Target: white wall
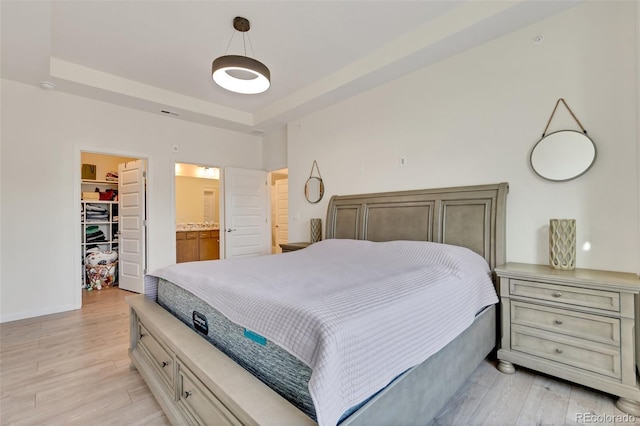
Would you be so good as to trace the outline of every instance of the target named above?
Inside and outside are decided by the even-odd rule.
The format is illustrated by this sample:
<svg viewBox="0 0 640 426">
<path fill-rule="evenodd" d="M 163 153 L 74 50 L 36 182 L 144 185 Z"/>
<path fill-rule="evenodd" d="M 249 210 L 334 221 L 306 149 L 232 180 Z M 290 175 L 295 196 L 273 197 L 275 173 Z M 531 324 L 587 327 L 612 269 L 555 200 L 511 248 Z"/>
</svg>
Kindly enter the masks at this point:
<svg viewBox="0 0 640 426">
<path fill-rule="evenodd" d="M 151 270 L 175 262 L 175 234 L 173 195 L 175 162 L 202 163 L 257 169 L 262 169 L 262 151 L 260 138 L 121 107 L 2 79 L 1 106 L 2 110 L 1 201 L 2 269 L 0 279 L 0 322 L 77 308 L 81 271 L 74 268 L 80 256 L 75 225 L 79 213 L 76 209 L 79 189 L 74 186 L 75 173 L 79 180 L 80 150 L 112 153 L 127 156 L 148 158 L 149 262 Z M 178 145 L 179 153 L 173 153 L 172 145 Z"/>
<path fill-rule="evenodd" d="M 263 148 L 264 152 L 263 165 L 263 170 L 270 171 L 286 168 L 287 166 L 287 131 L 285 127 L 271 132 L 263 137 Z"/>
<path fill-rule="evenodd" d="M 640 115 L 640 5 L 636 0 L 636 69 L 636 111 L 637 115 Z M 638 211 L 638 225 L 640 230 L 640 118 L 636 118 L 636 139 L 637 143 L 636 147 L 637 163 L 638 166 L 636 170 L 638 197 L 636 202 Z M 640 235 L 638 241 L 638 251 L 640 254 Z"/>
<path fill-rule="evenodd" d="M 204 194 L 206 190 L 216 189 L 215 204 L 219 206 L 220 182 L 218 179 L 209 179 L 196 177 L 182 176 L 175 176 L 175 219 L 177 224 L 182 223 L 205 223 L 205 217 Z M 220 212 L 214 212 L 215 219 L 214 222 L 219 222 Z"/>
<path fill-rule="evenodd" d="M 579 247 L 587 240 L 593 245 L 590 252 L 578 250 L 577 266 L 636 272 L 640 271 L 638 247 L 638 180 L 636 80 L 636 2 L 589 2 L 555 16 L 293 122 L 288 126 L 288 157 L 290 196 L 290 241 L 309 241 L 309 218 L 325 216 L 330 195 L 490 183 L 509 181 L 507 240 L 507 260 L 546 264 L 548 260 L 548 222 L 550 218 L 576 218 Z M 556 183 L 537 178 L 528 165 L 529 152 L 542 133 L 556 101 L 564 97 L 598 146 L 598 159 L 587 175 L 566 183 Z M 308 204 L 301 194 L 313 161 L 317 160 L 325 182 L 326 196 L 318 205 Z M 567 112 L 560 109 L 549 130 L 578 129 Z M 545 43 L 535 46 L 532 41 L 537 34 L 545 35 Z M 408 158 L 406 167 L 399 167 L 400 156 Z"/>
</svg>

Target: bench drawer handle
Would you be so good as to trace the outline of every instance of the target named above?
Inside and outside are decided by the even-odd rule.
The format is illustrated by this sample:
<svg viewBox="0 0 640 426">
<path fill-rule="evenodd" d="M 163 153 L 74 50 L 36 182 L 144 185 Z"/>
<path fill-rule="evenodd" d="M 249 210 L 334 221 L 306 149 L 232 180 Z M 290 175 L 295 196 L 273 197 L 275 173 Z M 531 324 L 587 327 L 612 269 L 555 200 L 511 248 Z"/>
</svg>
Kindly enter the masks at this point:
<svg viewBox="0 0 640 426">
<path fill-rule="evenodd" d="M 559 319 L 557 319 L 553 322 L 557 325 L 562 325 L 563 323 L 563 321 Z"/>
<path fill-rule="evenodd" d="M 560 292 L 555 292 L 554 294 L 553 292 L 553 297 L 554 297 L 558 298 L 562 296 L 562 293 Z"/>
<path fill-rule="evenodd" d="M 560 348 L 556 348 L 555 351 L 556 353 L 561 354 L 563 353 L 563 350 Z"/>
</svg>

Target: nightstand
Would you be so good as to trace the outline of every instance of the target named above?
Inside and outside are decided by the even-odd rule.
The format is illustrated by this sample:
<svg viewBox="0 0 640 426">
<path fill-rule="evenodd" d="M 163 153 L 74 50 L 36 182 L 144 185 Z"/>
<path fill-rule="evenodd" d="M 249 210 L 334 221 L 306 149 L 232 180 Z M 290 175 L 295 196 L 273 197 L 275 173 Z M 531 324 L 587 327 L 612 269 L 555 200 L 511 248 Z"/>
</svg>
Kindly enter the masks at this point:
<svg viewBox="0 0 640 426">
<path fill-rule="evenodd" d="M 568 271 L 552 269 L 548 266 L 512 263 L 498 267 L 495 271 L 499 279 L 502 338 L 498 355 L 499 362 L 498 369 L 504 373 L 513 373 L 515 364 L 606 392 L 620 397 L 616 404 L 622 411 L 636 416 L 640 415 L 640 391 L 636 368 L 639 358 L 638 296 L 640 292 L 640 280 L 635 274 L 582 269 Z"/>
<path fill-rule="evenodd" d="M 308 242 L 294 242 L 292 243 L 286 243 L 280 244 L 283 253 L 290 252 L 302 249 L 307 247 L 312 244 Z"/>
</svg>

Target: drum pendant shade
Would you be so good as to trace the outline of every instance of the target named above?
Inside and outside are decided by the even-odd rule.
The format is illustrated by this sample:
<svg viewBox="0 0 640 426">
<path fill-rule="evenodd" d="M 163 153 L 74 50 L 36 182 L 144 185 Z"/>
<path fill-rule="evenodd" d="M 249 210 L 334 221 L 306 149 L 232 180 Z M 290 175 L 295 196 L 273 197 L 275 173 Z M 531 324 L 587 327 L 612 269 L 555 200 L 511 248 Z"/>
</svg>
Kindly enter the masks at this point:
<svg viewBox="0 0 640 426">
<path fill-rule="evenodd" d="M 245 55 L 226 55 L 216 58 L 212 63 L 212 68 L 211 72 L 213 81 L 221 87 L 230 91 L 243 94 L 257 94 L 266 91 L 270 86 L 270 71 L 264 64 L 257 60 L 246 56 L 246 47 L 245 50 Z M 243 33 L 243 42 L 244 40 L 244 33 L 248 32 L 250 28 L 249 22 L 246 18 L 236 17 L 233 22 L 234 29 Z"/>
</svg>

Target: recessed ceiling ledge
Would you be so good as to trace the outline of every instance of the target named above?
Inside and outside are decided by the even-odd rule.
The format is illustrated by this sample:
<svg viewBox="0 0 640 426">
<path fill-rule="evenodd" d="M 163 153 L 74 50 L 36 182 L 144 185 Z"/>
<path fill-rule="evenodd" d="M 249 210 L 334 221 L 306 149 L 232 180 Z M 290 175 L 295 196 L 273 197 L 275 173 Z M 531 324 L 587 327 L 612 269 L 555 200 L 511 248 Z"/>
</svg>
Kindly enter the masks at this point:
<svg viewBox="0 0 640 426">
<path fill-rule="evenodd" d="M 501 1 L 497 2 L 466 2 L 447 13 L 406 34 L 399 38 L 382 46 L 366 56 L 312 84 L 297 91 L 286 97 L 267 106 L 256 112 L 254 119 L 256 125 L 277 117 L 366 76 L 407 57 L 415 54 L 472 26 L 482 22 L 517 5 L 521 1 Z"/>
<path fill-rule="evenodd" d="M 88 87 L 107 91 L 130 97 L 134 97 L 184 111 L 188 111 L 250 127 L 254 126 L 253 114 L 237 110 L 173 92 L 127 79 L 52 57 L 50 61 L 50 76 L 84 85 Z"/>
</svg>

